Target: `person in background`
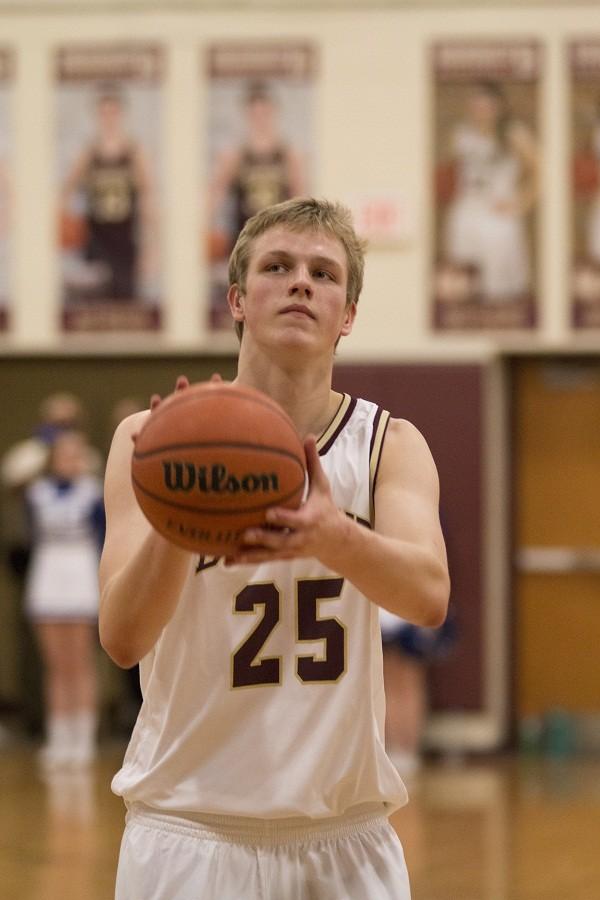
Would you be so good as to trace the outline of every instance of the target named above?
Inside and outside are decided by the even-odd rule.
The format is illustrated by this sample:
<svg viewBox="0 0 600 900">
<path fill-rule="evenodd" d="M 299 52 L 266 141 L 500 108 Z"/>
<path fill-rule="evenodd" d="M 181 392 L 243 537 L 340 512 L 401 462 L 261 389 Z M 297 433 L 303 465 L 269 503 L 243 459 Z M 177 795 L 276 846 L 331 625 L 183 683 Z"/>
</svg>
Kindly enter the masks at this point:
<svg viewBox="0 0 600 900">
<path fill-rule="evenodd" d="M 101 481 L 88 471 L 89 447 L 82 432 L 70 430 L 57 433 L 50 447 L 47 471 L 26 487 L 25 498 L 31 533 L 31 556 L 25 583 L 25 612 L 32 622 L 42 658 L 45 701 L 46 739 L 40 754 L 40 763 L 45 770 L 87 766 L 94 759 L 97 716 L 97 687 L 95 654 L 98 605 L 97 571 L 104 532 L 104 512 Z"/>
<path fill-rule="evenodd" d="M 68 430 L 85 428 L 86 416 L 81 400 L 69 391 L 56 391 L 44 398 L 40 404 L 38 421 L 30 436 L 17 442 L 9 448 L 0 461 L 0 483 L 6 492 L 3 502 L 3 536 L 6 543 L 8 563 L 14 576 L 21 581 L 26 568 L 29 555 L 29 534 L 24 517 L 23 494 L 29 484 L 46 470 L 51 445 L 57 435 Z M 102 456 L 98 450 L 90 445 L 86 445 L 87 461 L 86 465 L 88 472 L 96 474 L 102 470 Z"/>
<path fill-rule="evenodd" d="M 427 672 L 428 664 L 445 657 L 455 643 L 455 628 L 453 615 L 449 614 L 441 628 L 430 628 L 415 625 L 381 608 L 380 615 L 383 649 L 384 680 L 386 699 L 386 751 L 403 779 L 408 780 L 418 772 L 421 762 L 420 757 L 422 740 L 428 712 Z"/>
</svg>

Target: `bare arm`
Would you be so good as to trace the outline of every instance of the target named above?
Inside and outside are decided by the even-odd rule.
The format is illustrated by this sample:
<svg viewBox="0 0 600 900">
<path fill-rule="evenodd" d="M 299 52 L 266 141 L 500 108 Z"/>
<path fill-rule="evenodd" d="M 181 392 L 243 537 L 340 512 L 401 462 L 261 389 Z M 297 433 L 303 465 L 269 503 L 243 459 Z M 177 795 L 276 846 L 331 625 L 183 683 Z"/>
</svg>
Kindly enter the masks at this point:
<svg viewBox="0 0 600 900">
<path fill-rule="evenodd" d="M 526 126 L 516 122 L 509 134 L 509 140 L 513 151 L 520 159 L 523 172 L 519 189 L 518 212 L 522 215 L 528 214 L 535 205 L 539 194 L 539 155 L 533 135 Z"/>
<path fill-rule="evenodd" d="M 63 208 L 67 209 L 72 196 L 79 188 L 83 180 L 84 174 L 89 166 L 92 153 L 91 147 L 86 147 L 80 154 L 75 161 L 65 180 L 61 194 L 61 201 Z"/>
<path fill-rule="evenodd" d="M 156 192 L 149 162 L 141 146 L 136 144 L 133 148 L 133 162 L 135 182 L 139 193 L 139 199 L 141 250 L 141 269 L 146 274 L 153 274 L 156 268 L 157 256 L 157 233 L 158 221 L 156 205 Z"/>
<path fill-rule="evenodd" d="M 446 614 L 449 591 L 449 579 L 445 548 L 438 514 L 439 492 L 437 472 L 425 440 L 413 426 L 403 420 L 391 420 L 384 445 L 375 497 L 375 529 L 371 531 L 353 521 L 335 507 L 328 482 L 320 464 L 314 438 L 307 439 L 306 447 L 311 487 L 306 504 L 299 511 L 273 510 L 269 517 L 272 523 L 293 529 L 290 534 L 253 529 L 246 534 L 247 545 L 236 559 L 249 562 L 271 559 L 286 559 L 303 556 L 314 556 L 349 580 L 371 601 L 418 625 L 435 626 L 442 624 Z"/>
<path fill-rule="evenodd" d="M 99 629 L 102 646 L 117 665 L 127 668 L 135 664 L 152 649 L 175 610 L 192 558 L 190 554 L 170 544 L 153 529 L 140 511 L 131 484 L 130 469 L 134 434 L 139 431 L 148 413 L 144 412 L 128 417 L 117 428 L 110 451 L 105 478 L 105 499 L 107 526 L 105 542 L 100 567 L 100 593 Z"/>
<path fill-rule="evenodd" d="M 223 151 L 217 158 L 214 170 L 210 180 L 209 197 L 209 217 L 212 222 L 217 216 L 224 201 L 239 170 L 241 158 L 241 154 L 239 149 Z"/>
</svg>

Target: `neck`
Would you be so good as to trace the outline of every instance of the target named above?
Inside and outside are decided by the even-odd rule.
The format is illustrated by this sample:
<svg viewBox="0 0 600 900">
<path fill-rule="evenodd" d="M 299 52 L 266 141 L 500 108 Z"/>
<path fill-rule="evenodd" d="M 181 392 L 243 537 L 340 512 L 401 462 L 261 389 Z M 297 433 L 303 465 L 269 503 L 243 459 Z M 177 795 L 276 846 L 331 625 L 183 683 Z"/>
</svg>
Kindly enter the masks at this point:
<svg viewBox="0 0 600 900">
<path fill-rule="evenodd" d="M 342 396 L 331 388 L 333 360 L 294 359 L 295 354 L 288 354 L 278 360 L 263 357 L 257 349 L 246 349 L 242 340 L 236 382 L 263 391 L 281 405 L 289 415 L 303 440 L 310 433 L 317 437 L 323 432 L 333 417 Z"/>
</svg>

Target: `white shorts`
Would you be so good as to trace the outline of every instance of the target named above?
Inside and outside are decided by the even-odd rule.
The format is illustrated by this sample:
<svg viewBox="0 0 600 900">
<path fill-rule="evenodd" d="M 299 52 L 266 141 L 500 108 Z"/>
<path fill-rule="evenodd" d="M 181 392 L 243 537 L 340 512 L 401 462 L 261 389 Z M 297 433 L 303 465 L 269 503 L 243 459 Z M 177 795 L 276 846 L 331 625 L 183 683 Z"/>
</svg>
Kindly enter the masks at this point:
<svg viewBox="0 0 600 900">
<path fill-rule="evenodd" d="M 410 900 L 409 882 L 401 844 L 387 818 L 381 814 L 357 814 L 309 824 L 297 824 L 294 820 L 264 821 L 212 816 L 193 821 L 134 806 L 128 811 L 119 860 L 115 900 Z"/>
</svg>

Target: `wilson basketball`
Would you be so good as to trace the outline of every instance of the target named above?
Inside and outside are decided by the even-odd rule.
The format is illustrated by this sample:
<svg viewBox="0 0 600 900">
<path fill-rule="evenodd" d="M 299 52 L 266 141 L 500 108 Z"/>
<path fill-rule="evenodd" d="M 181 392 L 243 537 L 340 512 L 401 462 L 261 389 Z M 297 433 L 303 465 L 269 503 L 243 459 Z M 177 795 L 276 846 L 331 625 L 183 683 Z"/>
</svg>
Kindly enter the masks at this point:
<svg viewBox="0 0 600 900">
<path fill-rule="evenodd" d="M 257 390 L 230 384 L 211 382 L 194 385 L 167 397 L 148 418 L 136 440 L 132 461 L 132 483 L 137 500 L 144 514 L 156 530 L 173 543 L 204 555 L 228 555 L 239 545 L 241 535 L 247 527 L 265 525 L 267 509 L 273 505 L 296 508 L 301 504 L 305 483 L 305 457 L 303 445 L 290 418 L 276 402 Z"/>
</svg>

